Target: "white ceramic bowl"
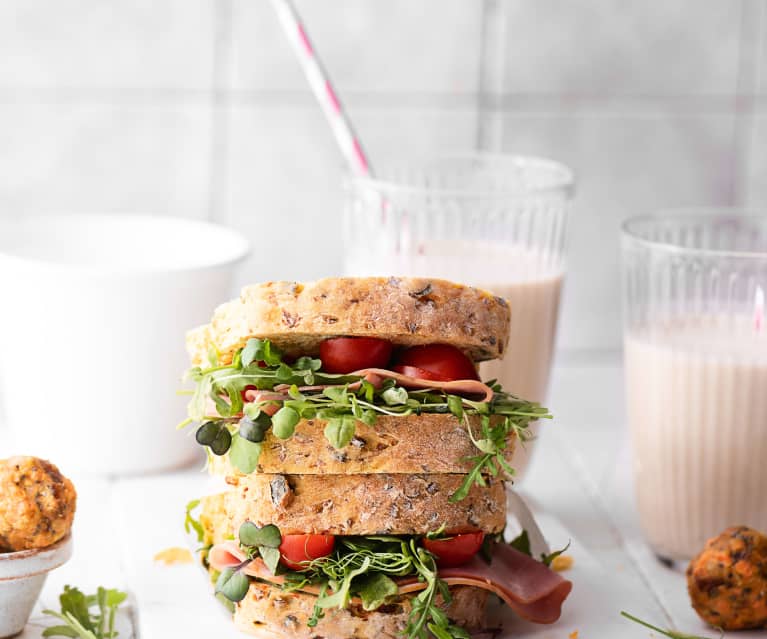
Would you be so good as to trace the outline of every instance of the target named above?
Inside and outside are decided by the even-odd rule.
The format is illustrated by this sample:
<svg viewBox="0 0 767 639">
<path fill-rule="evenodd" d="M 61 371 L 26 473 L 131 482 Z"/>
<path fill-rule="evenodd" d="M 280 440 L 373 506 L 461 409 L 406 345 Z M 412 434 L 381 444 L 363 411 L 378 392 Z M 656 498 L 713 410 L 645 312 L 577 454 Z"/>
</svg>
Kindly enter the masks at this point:
<svg viewBox="0 0 767 639">
<path fill-rule="evenodd" d="M 177 467 L 192 461 L 200 452 L 192 437 L 179 436 L 174 427 L 185 417 L 187 398 L 176 394 L 188 362 L 184 340 L 186 331 L 210 320 L 214 307 L 232 297 L 235 266 L 249 253 L 248 242 L 238 233 L 226 227 L 182 218 L 136 215 L 59 215 L 0 216 L 0 402 L 11 437 L 6 449 L 53 460 L 68 473 L 109 475 L 151 472 Z"/>
<path fill-rule="evenodd" d="M 0 553 L 0 639 L 14 636 L 23 630 L 42 589 L 48 572 L 62 565 L 71 557 L 73 545 L 71 535 L 67 535 L 64 539 L 49 547 L 10 553 Z"/>
</svg>

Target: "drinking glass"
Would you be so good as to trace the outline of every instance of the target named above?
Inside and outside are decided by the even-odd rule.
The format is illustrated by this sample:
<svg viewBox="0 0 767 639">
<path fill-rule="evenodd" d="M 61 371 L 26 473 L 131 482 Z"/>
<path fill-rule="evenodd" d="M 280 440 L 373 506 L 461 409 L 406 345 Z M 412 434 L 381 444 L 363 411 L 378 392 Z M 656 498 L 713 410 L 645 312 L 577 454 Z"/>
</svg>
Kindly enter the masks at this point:
<svg viewBox="0 0 767 639">
<path fill-rule="evenodd" d="M 394 166 L 379 171 L 376 178 L 350 178 L 346 183 L 345 234 L 345 270 L 348 275 L 391 275 L 442 278 L 483 288 L 510 301 L 512 315 L 511 336 L 505 359 L 482 364 L 480 372 L 483 379 L 497 378 L 507 391 L 529 400 L 545 402 L 555 340 L 560 295 L 565 267 L 565 239 L 574 182 L 572 171 L 560 163 L 540 158 L 484 153 L 472 153 L 446 156 L 418 164 Z M 525 447 L 519 446 L 513 462 L 519 478 L 526 466 L 533 446 L 531 441 Z"/>
<path fill-rule="evenodd" d="M 640 522 L 647 540 L 657 554 L 668 559 L 687 559 L 701 550 L 706 540 L 731 525 L 744 524 L 767 530 L 767 501 L 763 495 L 767 479 L 767 333 L 764 324 L 764 296 L 767 289 L 767 218 L 735 211 L 680 211 L 628 220 L 623 228 L 625 359 L 629 423 L 632 437 L 634 474 Z"/>
</svg>

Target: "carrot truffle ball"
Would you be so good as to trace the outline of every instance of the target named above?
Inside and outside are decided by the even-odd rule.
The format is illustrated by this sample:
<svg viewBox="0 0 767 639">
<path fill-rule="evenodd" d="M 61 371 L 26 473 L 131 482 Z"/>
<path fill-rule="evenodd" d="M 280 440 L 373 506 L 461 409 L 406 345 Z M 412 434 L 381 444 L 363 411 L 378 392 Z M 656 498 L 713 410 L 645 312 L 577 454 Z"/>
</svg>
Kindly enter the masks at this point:
<svg viewBox="0 0 767 639">
<path fill-rule="evenodd" d="M 10 552 L 50 546 L 66 536 L 71 529 L 76 505 L 76 493 L 71 481 L 62 475 L 56 466 L 47 461 L 32 457 L 13 457 L 0 461 L 0 552 Z"/>
<path fill-rule="evenodd" d="M 767 536 L 745 526 L 730 527 L 717 537 L 710 539 L 701 553 L 692 560 L 687 570 L 688 589 L 693 607 L 702 619 L 711 625 L 726 630 L 756 629 L 767 627 Z"/>
</svg>

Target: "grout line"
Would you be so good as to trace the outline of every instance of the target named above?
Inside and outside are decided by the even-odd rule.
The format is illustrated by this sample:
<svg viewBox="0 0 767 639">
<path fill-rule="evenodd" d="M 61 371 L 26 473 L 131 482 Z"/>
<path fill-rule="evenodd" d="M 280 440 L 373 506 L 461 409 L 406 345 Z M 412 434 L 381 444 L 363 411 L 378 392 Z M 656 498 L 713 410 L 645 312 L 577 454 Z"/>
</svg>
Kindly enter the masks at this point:
<svg viewBox="0 0 767 639">
<path fill-rule="evenodd" d="M 751 197 L 750 190 L 750 176 L 751 160 L 756 130 L 755 107 L 760 103 L 759 96 L 761 85 L 762 61 L 764 44 L 765 10 L 762 2 L 755 3 L 745 0 L 741 17 L 741 35 L 739 55 L 739 71 L 736 88 L 738 95 L 754 95 L 755 99 L 746 101 L 742 110 L 736 112 L 734 132 L 733 204 L 743 207 L 748 206 Z"/>
<path fill-rule="evenodd" d="M 562 455 L 566 463 L 570 465 L 575 474 L 579 478 L 589 500 L 603 518 L 607 525 L 610 533 L 616 540 L 628 559 L 632 567 L 666 618 L 666 622 L 673 625 L 674 621 L 670 611 L 663 602 L 662 598 L 653 585 L 647 574 L 642 570 L 641 563 L 632 551 L 630 545 L 626 543 L 621 528 L 613 518 L 608 507 L 597 486 L 591 476 L 580 454 L 574 452 L 575 448 L 569 447 L 568 454 Z"/>
<path fill-rule="evenodd" d="M 497 95 L 503 93 L 503 76 L 505 53 L 505 43 L 504 32 L 505 24 L 504 5 L 497 0 L 484 0 L 482 8 L 478 78 L 478 91 L 476 96 L 477 122 L 475 142 L 475 148 L 479 150 L 499 150 L 502 145 L 503 130 L 501 117 L 486 106 L 491 102 L 490 95 Z"/>
<path fill-rule="evenodd" d="M 220 0 L 216 5 L 214 32 L 214 58 L 212 84 L 214 88 L 210 100 L 211 131 L 209 161 L 209 186 L 208 221 L 223 222 L 226 218 L 226 196 L 229 171 L 228 160 L 230 136 L 230 100 L 231 92 L 221 88 L 229 85 L 228 71 L 231 59 L 233 12 L 232 0 Z"/>
</svg>

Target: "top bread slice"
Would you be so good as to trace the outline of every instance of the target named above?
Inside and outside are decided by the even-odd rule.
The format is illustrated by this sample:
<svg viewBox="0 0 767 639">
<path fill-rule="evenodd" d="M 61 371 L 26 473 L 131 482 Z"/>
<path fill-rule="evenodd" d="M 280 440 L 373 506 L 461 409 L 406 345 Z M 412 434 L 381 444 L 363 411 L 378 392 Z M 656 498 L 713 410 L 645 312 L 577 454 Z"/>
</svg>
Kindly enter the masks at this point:
<svg viewBox="0 0 767 639">
<path fill-rule="evenodd" d="M 230 363 L 235 353 L 252 337 L 268 338 L 288 356 L 317 355 L 323 339 L 339 336 L 381 337 L 401 346 L 440 343 L 450 344 L 462 350 L 475 362 L 503 357 L 509 336 L 510 310 L 507 301 L 482 290 L 438 279 L 369 277 L 365 278 L 330 278 L 304 284 L 285 281 L 270 282 L 244 287 L 239 298 L 217 308 L 210 324 L 191 330 L 187 336 L 187 347 L 194 365 L 205 364 L 211 351 L 216 352 L 219 363 Z"/>
</svg>

